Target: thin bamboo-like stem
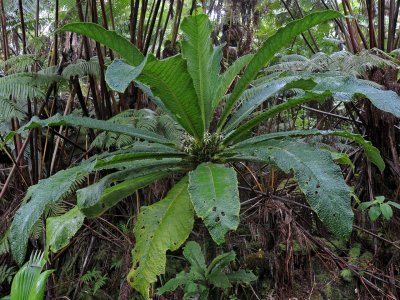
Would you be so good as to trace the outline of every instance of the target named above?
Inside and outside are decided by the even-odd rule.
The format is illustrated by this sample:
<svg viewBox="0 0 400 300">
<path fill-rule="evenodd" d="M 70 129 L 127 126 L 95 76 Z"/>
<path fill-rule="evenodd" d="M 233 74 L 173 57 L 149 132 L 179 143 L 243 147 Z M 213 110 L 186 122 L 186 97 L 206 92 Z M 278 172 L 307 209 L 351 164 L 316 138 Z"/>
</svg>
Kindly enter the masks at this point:
<svg viewBox="0 0 400 300">
<path fill-rule="evenodd" d="M 164 25 L 163 29 L 160 35 L 159 45 L 157 51 L 157 55 L 156 53 L 157 58 L 160 58 L 161 56 L 161 51 L 162 45 L 164 38 L 166 30 L 167 27 L 171 16 L 173 11 L 174 0 L 171 0 L 170 3 L 169 9 L 167 15 Z"/>
<path fill-rule="evenodd" d="M 151 52 L 154 53 L 157 42 L 158 37 L 160 33 L 161 25 L 163 17 L 164 11 L 166 0 L 163 0 L 161 8 L 160 13 L 156 30 L 154 41 L 152 45 L 152 47 Z"/>
<path fill-rule="evenodd" d="M 131 6 L 130 25 L 130 39 L 132 44 L 136 44 L 137 39 L 136 36 L 136 31 L 138 18 L 139 6 L 140 1 L 139 0 L 133 1 L 135 0 L 131 0 Z"/>
<path fill-rule="evenodd" d="M 352 52 L 354 53 L 358 53 L 359 51 L 358 43 L 357 43 L 354 32 L 353 27 L 349 19 L 346 18 L 346 22 L 350 38 L 350 40 L 352 48 Z M 347 16 L 348 12 L 345 0 L 342 0 L 342 4 L 345 16 L 346 14 Z"/>
<path fill-rule="evenodd" d="M 148 51 L 150 44 L 152 36 L 154 36 L 154 40 L 156 40 L 156 34 L 153 34 L 154 28 L 158 13 L 161 4 L 161 0 L 157 0 L 153 3 L 156 3 L 151 21 L 150 26 L 148 30 L 147 37 L 145 45 L 144 52 L 142 52 L 146 55 Z"/>
<path fill-rule="evenodd" d="M 378 0 L 378 48 L 384 51 L 385 28 L 385 0 Z"/>
<path fill-rule="evenodd" d="M 18 0 L 19 11 L 20 15 L 20 22 L 21 26 L 22 40 L 23 50 L 23 54 L 25 54 L 27 53 L 26 38 L 26 31 L 24 17 L 23 9 L 23 5 L 22 0 Z"/>
<path fill-rule="evenodd" d="M 306 37 L 302 32 L 301 35 L 308 48 L 310 49 L 313 54 L 317 53 L 316 52 L 311 45 Z M 284 6 L 287 12 L 289 13 L 290 17 L 294 20 L 296 19 L 286 2 L 283 0 L 281 0 L 281 2 Z"/>
</svg>

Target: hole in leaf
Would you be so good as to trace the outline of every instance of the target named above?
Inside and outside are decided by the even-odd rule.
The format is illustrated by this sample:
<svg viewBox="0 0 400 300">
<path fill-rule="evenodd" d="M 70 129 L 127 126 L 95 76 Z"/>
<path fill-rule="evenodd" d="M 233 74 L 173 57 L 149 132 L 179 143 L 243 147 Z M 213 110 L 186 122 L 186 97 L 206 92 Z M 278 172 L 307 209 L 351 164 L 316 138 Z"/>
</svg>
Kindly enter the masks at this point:
<svg viewBox="0 0 400 300">
<path fill-rule="evenodd" d="M 221 211 L 221 215 L 224 216 L 225 216 L 225 212 L 223 211 Z"/>
<path fill-rule="evenodd" d="M 214 220 L 215 222 L 219 222 L 220 220 L 219 216 L 218 218 L 217 216 Z"/>
<path fill-rule="evenodd" d="M 214 210 L 214 213 L 217 209 L 218 208 L 214 206 L 212 209 L 213 212 Z"/>
<path fill-rule="evenodd" d="M 317 184 L 316 188 L 320 188 L 320 184 Z"/>
</svg>

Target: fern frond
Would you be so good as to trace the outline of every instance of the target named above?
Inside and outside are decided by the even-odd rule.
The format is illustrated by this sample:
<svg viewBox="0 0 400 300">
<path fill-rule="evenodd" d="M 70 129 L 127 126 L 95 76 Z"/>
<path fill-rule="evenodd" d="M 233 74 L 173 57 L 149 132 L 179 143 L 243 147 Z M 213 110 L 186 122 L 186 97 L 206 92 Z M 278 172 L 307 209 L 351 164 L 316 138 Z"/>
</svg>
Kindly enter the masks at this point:
<svg viewBox="0 0 400 300">
<path fill-rule="evenodd" d="M 0 286 L 5 282 L 7 281 L 9 285 L 10 284 L 11 284 L 12 279 L 15 274 L 17 271 L 15 267 L 13 266 L 9 267 L 8 265 L 0 265 Z"/>
<path fill-rule="evenodd" d="M 24 72 L 29 69 L 34 64 L 36 60 L 36 56 L 33 54 L 21 54 L 23 55 L 14 56 L 10 58 L 6 61 L 0 62 L 0 68 L 8 68 L 7 71 L 8 74 L 12 74 L 17 73 Z"/>
<path fill-rule="evenodd" d="M 1 99 L 0 97 L 0 122 L 8 122 L 13 118 L 17 118 L 18 120 L 22 120 L 26 117 L 24 109 L 19 105 L 13 101 L 8 99 Z"/>
<path fill-rule="evenodd" d="M 97 57 L 93 57 L 89 60 L 78 59 L 76 63 L 72 64 L 70 64 L 63 70 L 62 75 L 65 79 L 69 79 L 70 77 L 79 76 L 85 76 L 89 75 L 98 76 L 100 72 L 100 67 L 99 62 Z"/>
<path fill-rule="evenodd" d="M 10 253 L 10 246 L 8 237 L 9 233 L 9 230 L 7 230 L 0 239 L 0 256 L 6 254 Z"/>
<path fill-rule="evenodd" d="M 38 73 L 34 74 L 30 73 L 18 73 L 16 74 L 12 74 L 4 77 L 0 77 L 0 96 L 7 98 L 22 99 L 24 100 L 28 98 L 44 98 L 44 91 L 47 86 L 53 82 L 59 80 L 59 77 L 56 75 L 51 75 Z"/>
<path fill-rule="evenodd" d="M 122 112 L 110 119 L 109 122 L 124 125 L 128 125 L 140 129 L 144 129 L 148 131 L 157 133 L 175 141 L 179 141 L 181 136 L 181 130 L 179 125 L 175 121 L 165 114 L 159 111 L 157 112 L 147 109 L 136 110 L 132 109 Z M 112 147 L 120 148 L 133 143 L 135 139 L 129 136 L 117 134 L 112 132 L 101 132 L 92 143 L 91 146 L 99 148 L 104 148 L 108 149 Z"/>
</svg>

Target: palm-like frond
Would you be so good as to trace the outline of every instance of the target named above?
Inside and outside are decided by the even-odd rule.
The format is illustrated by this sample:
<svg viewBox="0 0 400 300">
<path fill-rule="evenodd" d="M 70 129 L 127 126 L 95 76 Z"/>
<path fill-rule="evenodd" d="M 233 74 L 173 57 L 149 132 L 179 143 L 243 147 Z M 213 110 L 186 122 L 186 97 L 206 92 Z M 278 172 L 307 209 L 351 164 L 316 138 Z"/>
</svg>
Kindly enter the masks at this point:
<svg viewBox="0 0 400 300">
<path fill-rule="evenodd" d="M 18 74 L 13 74 L 0 78 L 0 96 L 7 98 L 12 97 L 10 98 L 21 100 L 25 100 L 29 98 L 43 98 L 45 88 L 51 83 L 60 79 L 57 75 L 51 74 L 38 73 L 34 74 L 30 73 L 16 73 Z"/>
<path fill-rule="evenodd" d="M 109 120 L 109 122 L 122 125 L 128 125 L 137 128 L 160 134 L 173 141 L 179 141 L 181 136 L 182 128 L 170 117 L 160 111 L 156 112 L 146 109 L 137 110 L 131 109 L 122 112 Z M 100 148 L 104 148 L 108 149 L 114 147 L 119 148 L 133 143 L 136 138 L 125 135 L 109 132 L 101 132 L 92 143 L 92 146 Z"/>
<path fill-rule="evenodd" d="M 89 60 L 77 59 L 76 63 L 70 64 L 63 70 L 62 75 L 65 79 L 69 79 L 70 77 L 77 76 L 85 76 L 89 75 L 98 76 L 100 72 L 100 67 L 99 62 L 97 57 L 93 57 Z"/>
<path fill-rule="evenodd" d="M 0 62 L 0 68 L 5 69 L 3 68 L 7 67 L 7 72 L 8 74 L 12 74 L 16 73 L 23 72 L 30 69 L 30 67 L 34 64 L 37 59 L 37 57 L 33 54 L 24 54 L 22 55 L 14 56 L 5 61 Z"/>
<path fill-rule="evenodd" d="M 11 100 L 7 99 L 1 99 L 0 97 L 0 122 L 7 122 L 14 118 L 21 120 L 25 118 L 25 112 L 23 108 L 18 104 Z"/>
<path fill-rule="evenodd" d="M 322 52 L 317 53 L 309 59 L 300 55 L 284 55 L 279 58 L 279 62 L 264 69 L 267 73 L 284 72 L 325 72 L 338 71 L 342 73 L 356 77 L 359 77 L 363 75 L 369 70 L 375 67 L 392 67 L 396 68 L 396 64 L 392 62 L 391 57 L 378 49 L 372 49 L 363 51 L 357 54 L 353 54 L 347 51 L 341 51 L 328 55 Z"/>
</svg>

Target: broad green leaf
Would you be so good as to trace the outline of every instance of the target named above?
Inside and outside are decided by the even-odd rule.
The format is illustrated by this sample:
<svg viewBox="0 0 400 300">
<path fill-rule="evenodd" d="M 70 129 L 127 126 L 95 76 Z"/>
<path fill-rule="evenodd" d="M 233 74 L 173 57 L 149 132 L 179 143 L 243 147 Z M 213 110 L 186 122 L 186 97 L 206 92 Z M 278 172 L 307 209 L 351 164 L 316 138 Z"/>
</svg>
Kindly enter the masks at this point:
<svg viewBox="0 0 400 300">
<path fill-rule="evenodd" d="M 369 201 L 367 202 L 362 202 L 359 206 L 359 208 L 363 210 L 368 208 L 373 205 L 374 205 L 374 201 Z"/>
<path fill-rule="evenodd" d="M 136 80 L 148 86 L 151 90 L 153 96 L 159 98 L 168 110 L 178 122 L 186 131 L 197 139 L 202 138 L 205 130 L 204 124 L 202 120 L 200 107 L 197 99 L 197 95 L 190 74 L 188 73 L 186 61 L 179 55 L 163 60 L 152 60 L 146 64 L 141 75 Z"/>
<path fill-rule="evenodd" d="M 213 48 L 212 41 L 210 36 L 212 31 L 212 25 L 207 15 L 203 14 L 193 16 L 189 16 L 184 19 L 181 24 L 181 28 L 183 32 L 182 50 L 183 56 L 187 61 L 188 71 L 192 78 L 194 87 L 196 92 L 204 125 L 207 129 L 211 117 L 212 107 L 212 95 L 214 91 L 212 87 L 214 86 L 218 79 L 219 61 L 216 67 L 213 63 Z M 217 73 L 212 69 L 217 67 Z"/>
<path fill-rule="evenodd" d="M 11 132 L 7 135 L 5 141 L 7 142 L 11 140 L 16 134 L 21 133 L 25 130 L 29 129 L 45 127 L 50 126 L 73 126 L 96 129 L 100 130 L 113 132 L 126 135 L 137 138 L 153 142 L 164 144 L 173 144 L 173 142 L 156 133 L 152 132 L 142 129 L 135 128 L 131 126 L 121 125 L 106 121 L 94 119 L 86 117 L 79 117 L 70 115 L 64 116 L 59 115 L 61 114 L 57 114 L 47 119 L 43 120 L 36 117 L 33 117 L 30 122 L 23 126 L 17 131 Z"/>
<path fill-rule="evenodd" d="M 55 253 L 68 245 L 71 239 L 82 226 L 85 218 L 84 214 L 80 211 L 78 207 L 74 207 L 73 209 L 64 214 L 60 216 L 47 218 L 46 223 L 46 241 L 47 245 L 46 248 Z"/>
<path fill-rule="evenodd" d="M 371 221 L 376 221 L 378 219 L 382 212 L 381 211 L 379 207 L 377 206 L 371 206 L 368 212 L 369 217 Z"/>
<path fill-rule="evenodd" d="M 383 203 L 379 206 L 383 216 L 386 220 L 390 220 L 393 216 L 393 211 L 391 207 L 388 203 Z"/>
<path fill-rule="evenodd" d="M 400 209 L 400 204 L 392 201 L 388 201 L 387 203 L 392 206 L 398 208 L 396 209 Z"/>
<path fill-rule="evenodd" d="M 217 269 L 210 273 L 207 278 L 210 284 L 211 284 L 215 287 L 225 289 L 229 288 L 232 286 L 226 274 L 220 269 Z"/>
<path fill-rule="evenodd" d="M 97 24 L 84 22 L 77 22 L 65 25 L 61 28 L 56 31 L 59 32 L 73 32 L 81 34 L 86 36 L 102 44 L 116 52 L 130 64 L 134 66 L 138 66 L 142 62 L 144 58 L 143 54 L 131 43 L 125 38 L 120 35 L 114 31 L 107 30 L 101 26 Z"/>
<path fill-rule="evenodd" d="M 250 61 L 253 57 L 253 55 L 251 54 L 247 54 L 237 59 L 223 74 L 219 76 L 218 83 L 218 87 L 215 94 L 213 102 L 213 107 L 214 109 L 219 105 L 220 101 L 227 91 L 232 84 L 238 74 Z"/>
<path fill-rule="evenodd" d="M 39 276 L 29 295 L 28 300 L 39 300 L 44 299 L 44 295 L 46 287 L 46 284 L 49 277 L 54 271 L 55 270 L 47 270 L 42 273 Z"/>
<path fill-rule="evenodd" d="M 170 279 L 169 281 L 165 283 L 162 287 L 157 289 L 157 294 L 161 295 L 167 292 L 171 292 L 176 290 L 179 286 L 183 286 L 189 283 L 190 281 L 188 273 L 185 272 L 185 271 L 181 271 L 183 272 L 178 273 L 175 278 Z"/>
<path fill-rule="evenodd" d="M 43 295 L 46 281 L 48 277 L 54 270 L 49 270 L 42 273 L 41 272 L 46 262 L 46 261 L 43 257 L 43 253 L 39 252 L 35 252 L 31 254 L 29 261 L 22 266 L 15 276 L 12 282 L 10 300 L 34 300 L 43 299 Z"/>
<path fill-rule="evenodd" d="M 38 184 L 30 187 L 24 199 L 24 204 L 17 210 L 10 228 L 10 244 L 13 256 L 18 264 L 22 264 L 26 254 L 28 240 L 30 236 L 32 228 L 43 214 L 47 205 L 60 201 L 70 194 L 85 178 L 94 168 L 94 162 L 88 162 L 69 169 L 60 171 L 51 177 L 40 181 Z"/>
<path fill-rule="evenodd" d="M 269 109 L 257 115 L 241 126 L 233 131 L 229 133 L 224 142 L 227 145 L 239 141 L 245 135 L 249 133 L 251 129 L 258 125 L 269 118 L 276 115 L 281 112 L 298 105 L 306 102 L 313 101 L 322 101 L 326 99 L 330 94 L 329 92 L 325 92 L 321 94 L 312 92 L 307 92 L 306 94 L 300 97 L 287 99 L 289 100 L 280 104 L 276 105 Z"/>
<path fill-rule="evenodd" d="M 192 279 L 205 279 L 204 277 L 206 272 L 206 268 L 205 259 L 200 246 L 199 244 L 193 241 L 190 241 L 185 245 L 183 253 L 184 257 L 188 260 L 191 266 L 190 267 L 190 273 L 194 273 L 192 277 Z"/>
<path fill-rule="evenodd" d="M 121 60 L 114 60 L 111 64 L 107 69 L 105 79 L 110 88 L 120 93 L 124 93 L 126 89 L 131 83 L 134 80 L 139 76 L 143 69 L 147 60 L 146 58 L 136 67 L 126 63 Z"/>
<path fill-rule="evenodd" d="M 254 275 L 252 271 L 240 270 L 238 270 L 238 271 L 227 274 L 227 276 L 230 282 L 234 283 L 235 282 L 243 283 L 247 285 L 248 285 L 252 282 L 257 280 L 258 279 L 257 276 Z"/>
<path fill-rule="evenodd" d="M 301 33 L 318 24 L 336 18 L 343 17 L 338 11 L 330 11 L 328 10 L 312 13 L 301 19 L 296 20 L 289 23 L 284 27 L 280 28 L 276 33 L 265 41 L 263 45 L 250 62 L 243 75 L 240 79 L 233 92 L 227 101 L 226 106 L 219 122 L 218 126 L 219 130 L 223 127 L 228 117 L 234 108 L 240 96 L 248 87 L 251 82 L 257 75 L 260 69 L 268 63 L 278 51 L 289 43 Z"/>
<path fill-rule="evenodd" d="M 247 147 L 247 146 L 256 144 L 257 143 L 269 140 L 290 137 L 295 137 L 318 136 L 320 135 L 325 136 L 336 136 L 346 138 L 351 140 L 362 146 L 369 160 L 377 166 L 382 173 L 386 165 L 385 164 L 383 158 L 381 157 L 379 149 L 373 146 L 372 143 L 364 139 L 361 135 L 353 133 L 346 131 L 341 131 L 321 130 L 313 129 L 311 130 L 296 130 L 285 132 L 279 132 L 266 134 L 247 139 L 241 142 L 236 144 L 233 148 Z"/>
<path fill-rule="evenodd" d="M 382 90 L 377 85 L 372 82 L 348 76 L 323 76 L 317 75 L 313 76 L 313 80 L 317 82 L 317 85 L 312 89 L 315 91 L 331 91 L 333 95 L 337 100 L 346 101 L 350 101 L 355 97 L 353 96 L 361 95 L 369 99 L 374 106 L 381 110 L 392 114 L 398 118 L 400 118 L 400 97 L 396 92 L 389 90 Z"/>
<path fill-rule="evenodd" d="M 189 194 L 197 215 L 203 220 L 213 239 L 218 244 L 222 244 L 225 239 L 225 234 L 230 230 L 235 230 L 239 224 L 239 219 L 240 203 L 236 173 L 232 168 L 228 168 L 223 165 L 208 163 L 203 163 L 193 171 L 189 173 Z"/>
<path fill-rule="evenodd" d="M 213 260 L 207 268 L 207 272 L 206 274 L 207 276 L 217 270 L 222 270 L 226 267 L 233 261 L 235 260 L 236 255 L 234 251 L 229 251 L 231 252 L 224 253 L 220 255 L 213 259 Z"/>
<path fill-rule="evenodd" d="M 305 143 L 294 141 L 290 139 L 283 139 L 279 140 L 269 140 L 235 150 L 226 150 L 224 154 L 228 161 L 246 161 L 258 163 L 272 163 L 282 170 L 287 173 L 293 172 L 295 177 L 311 208 L 330 231 L 339 237 L 343 238 L 347 238 L 350 234 L 352 230 L 353 214 L 351 206 L 351 192 L 344 180 L 340 169 L 333 161 L 329 152 Z"/>
<path fill-rule="evenodd" d="M 193 209 L 188 192 L 188 179 L 186 177 L 173 187 L 164 199 L 150 206 L 142 208 L 134 229 L 136 240 L 136 245 L 132 252 L 133 260 L 133 266 L 128 275 L 128 280 L 133 288 L 137 290 L 143 295 L 145 299 L 149 299 L 149 289 L 151 284 L 157 280 L 157 276 L 165 272 L 166 258 L 166 252 L 177 250 L 185 241 L 188 237 L 193 227 L 194 221 L 194 214 Z"/>
<path fill-rule="evenodd" d="M 228 132 L 232 130 L 251 114 L 251 113 L 265 101 L 269 98 L 273 96 L 286 90 L 295 88 L 302 89 L 311 88 L 315 86 L 314 81 L 305 79 L 303 79 L 299 76 L 291 76 L 272 81 L 264 85 L 259 86 L 246 90 L 242 95 L 238 101 L 243 104 L 240 107 L 231 117 L 224 128 L 223 132 Z"/>
</svg>

